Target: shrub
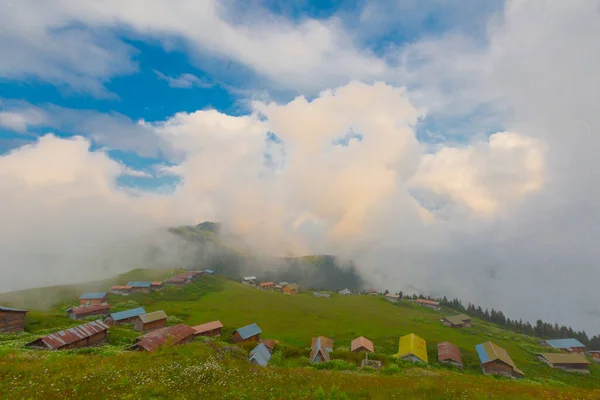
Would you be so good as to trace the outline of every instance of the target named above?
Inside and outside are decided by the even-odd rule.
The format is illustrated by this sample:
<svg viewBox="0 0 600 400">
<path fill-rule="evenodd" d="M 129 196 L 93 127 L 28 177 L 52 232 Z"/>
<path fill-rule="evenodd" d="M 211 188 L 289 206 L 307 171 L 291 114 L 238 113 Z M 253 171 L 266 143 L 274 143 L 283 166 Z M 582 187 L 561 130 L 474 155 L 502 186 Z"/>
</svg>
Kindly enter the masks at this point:
<svg viewBox="0 0 600 400">
<path fill-rule="evenodd" d="M 303 354 L 301 354 L 301 350 L 295 347 L 285 347 L 283 350 L 283 356 L 286 358 L 294 358 L 299 357 Z"/>
<path fill-rule="evenodd" d="M 387 375 L 392 375 L 397 374 L 401 372 L 401 369 L 396 365 L 389 365 L 391 366 L 384 367 L 381 371 L 382 374 Z"/>
<path fill-rule="evenodd" d="M 277 350 L 279 351 L 274 352 L 272 356 L 270 361 L 270 365 L 277 366 L 282 366 L 283 364 L 283 353 L 281 350 Z"/>
<path fill-rule="evenodd" d="M 184 321 L 180 318 L 176 316 L 172 315 L 169 315 L 167 318 L 167 326 L 179 325 L 180 324 L 184 323 Z"/>
<path fill-rule="evenodd" d="M 343 371 L 356 370 L 357 368 L 356 364 L 351 363 L 341 360 L 329 360 L 331 361 L 312 364 L 312 368 L 319 370 L 326 370 Z"/>
</svg>

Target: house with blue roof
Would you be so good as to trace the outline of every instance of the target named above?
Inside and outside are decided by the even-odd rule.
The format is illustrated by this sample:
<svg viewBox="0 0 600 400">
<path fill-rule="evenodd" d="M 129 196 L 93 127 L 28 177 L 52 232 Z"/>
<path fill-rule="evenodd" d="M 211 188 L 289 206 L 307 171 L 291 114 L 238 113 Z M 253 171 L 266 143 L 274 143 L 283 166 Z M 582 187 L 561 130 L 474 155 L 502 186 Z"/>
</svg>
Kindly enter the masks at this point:
<svg viewBox="0 0 600 400">
<path fill-rule="evenodd" d="M 233 335 L 232 339 L 233 343 L 253 341 L 260 342 L 260 333 L 262 333 L 261 329 L 259 328 L 257 324 L 253 323 L 253 324 L 245 326 L 236 330 Z"/>
<path fill-rule="evenodd" d="M 133 292 L 151 293 L 152 282 L 148 281 L 131 281 L 126 284 L 131 287 Z"/>
<path fill-rule="evenodd" d="M 85 293 L 81 295 L 79 299 L 80 301 L 80 305 L 96 305 L 108 303 L 108 293 L 104 292 L 93 292 Z"/>
<path fill-rule="evenodd" d="M 271 358 L 271 354 L 267 347 L 262 343 L 258 344 L 250 353 L 249 361 L 257 365 L 266 367 Z"/>
<path fill-rule="evenodd" d="M 574 353 L 585 353 L 586 347 L 581 342 L 574 338 L 566 338 L 564 339 L 559 339 L 545 340 L 542 344 L 553 348 L 567 352 Z"/>
<path fill-rule="evenodd" d="M 136 308 L 124 311 L 114 313 L 110 314 L 110 316 L 106 318 L 105 323 L 110 326 L 118 325 L 122 324 L 133 323 L 134 319 L 140 315 L 147 313 L 143 307 L 138 307 L 140 308 Z"/>
</svg>

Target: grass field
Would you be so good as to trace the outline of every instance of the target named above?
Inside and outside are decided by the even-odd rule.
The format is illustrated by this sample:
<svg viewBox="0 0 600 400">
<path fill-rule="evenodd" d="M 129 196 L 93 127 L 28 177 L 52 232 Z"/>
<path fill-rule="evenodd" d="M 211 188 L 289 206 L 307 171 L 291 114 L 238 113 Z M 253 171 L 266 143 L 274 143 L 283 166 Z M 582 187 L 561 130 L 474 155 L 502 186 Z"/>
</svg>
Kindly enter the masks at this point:
<svg viewBox="0 0 600 400">
<path fill-rule="evenodd" d="M 151 355 L 122 351 L 138 334 L 126 326 L 110 328 L 108 345 L 102 348 L 60 352 L 39 352 L 23 349 L 23 344 L 43 333 L 78 324 L 65 318 L 61 307 L 77 299 L 78 294 L 65 297 L 50 291 L 69 292 L 66 288 L 43 289 L 58 300 L 49 311 L 33 311 L 28 315 L 27 332 L 21 335 L 0 335 L 0 398 L 81 398 L 82 392 L 89 398 L 207 398 L 345 398 L 327 394 L 335 386 L 349 398 L 418 398 L 422 399 L 537 398 L 575 399 L 600 398 L 600 367 L 592 364 L 589 376 L 574 375 L 547 367 L 536 360 L 534 353 L 548 350 L 537 345 L 535 339 L 502 330 L 490 324 L 475 319 L 473 328 L 452 329 L 439 324 L 440 313 L 409 303 L 392 304 L 380 296 L 334 296 L 330 298 L 315 298 L 309 293 L 292 296 L 258 290 L 223 278 L 203 277 L 200 282 L 182 287 L 167 288 L 161 292 L 123 297 L 111 295 L 110 301 L 116 309 L 140 305 L 151 311 L 162 309 L 192 326 L 219 318 L 225 326 L 220 342 L 198 343 L 165 350 Z M 249 365 L 244 354 L 240 355 L 226 344 L 234 329 L 255 322 L 263 329 L 262 337 L 280 340 L 279 361 L 264 369 Z M 474 346 L 489 339 L 507 349 L 516 365 L 524 371 L 526 378 L 520 381 L 482 376 Z M 398 337 L 413 332 L 427 341 L 430 365 L 421 367 L 397 361 L 391 356 L 397 352 Z M 327 366 L 335 370 L 317 370 L 309 365 L 306 357 L 311 337 L 323 334 L 335 340 L 334 362 Z M 360 360 L 348 351 L 351 339 L 364 335 L 374 341 L 376 352 L 374 356 L 386 365 L 381 372 L 356 368 Z M 459 346 L 465 365 L 463 372 L 436 362 L 436 343 L 449 340 Z M 118 279 L 147 279 L 147 271 L 134 271 Z M 162 271 L 168 276 L 174 271 Z M 0 305 L 5 300 L 0 294 Z"/>
</svg>

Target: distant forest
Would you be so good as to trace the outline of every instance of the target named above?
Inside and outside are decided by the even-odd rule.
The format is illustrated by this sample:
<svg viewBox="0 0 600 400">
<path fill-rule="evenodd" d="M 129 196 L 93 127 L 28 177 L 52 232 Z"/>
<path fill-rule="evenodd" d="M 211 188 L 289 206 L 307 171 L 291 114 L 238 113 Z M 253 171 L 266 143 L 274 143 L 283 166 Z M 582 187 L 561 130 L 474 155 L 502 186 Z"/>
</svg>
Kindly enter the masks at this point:
<svg viewBox="0 0 600 400">
<path fill-rule="evenodd" d="M 576 331 L 569 327 L 537 320 L 535 326 L 526 321 L 507 318 L 502 311 L 483 309 L 479 306 L 469 303 L 466 308 L 459 299 L 448 300 L 445 296 L 441 299 L 422 296 L 418 296 L 414 293 L 411 298 L 425 298 L 437 301 L 443 306 L 469 315 L 496 324 L 514 332 L 537 337 L 543 339 L 551 339 L 574 338 L 578 340 L 592 350 L 600 350 L 600 334 L 589 338 L 585 331 Z"/>
</svg>

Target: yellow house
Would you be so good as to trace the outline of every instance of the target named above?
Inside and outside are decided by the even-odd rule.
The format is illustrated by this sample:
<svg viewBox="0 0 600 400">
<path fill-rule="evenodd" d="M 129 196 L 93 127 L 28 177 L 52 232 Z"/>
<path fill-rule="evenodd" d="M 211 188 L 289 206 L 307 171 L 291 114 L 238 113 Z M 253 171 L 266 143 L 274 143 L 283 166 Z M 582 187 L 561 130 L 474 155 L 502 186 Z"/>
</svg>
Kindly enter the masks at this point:
<svg viewBox="0 0 600 400">
<path fill-rule="evenodd" d="M 426 346 L 426 342 L 422 339 L 414 334 L 413 333 L 400 337 L 399 344 L 399 350 L 395 357 L 396 357 L 412 361 L 413 362 L 419 362 L 428 363 L 428 359 Z"/>
</svg>

